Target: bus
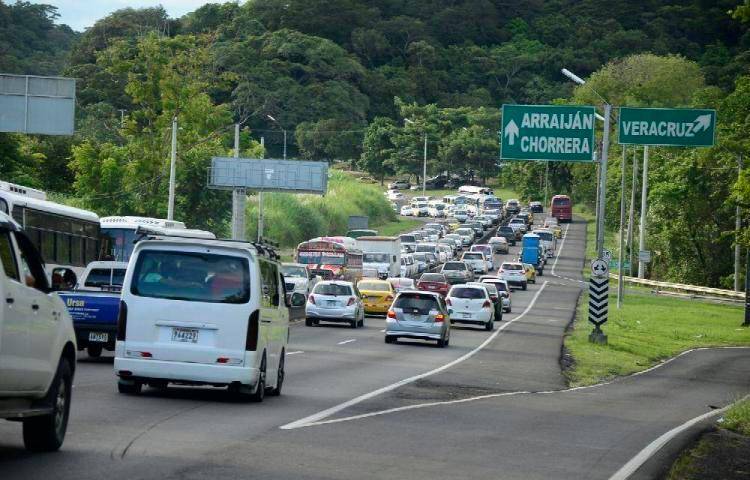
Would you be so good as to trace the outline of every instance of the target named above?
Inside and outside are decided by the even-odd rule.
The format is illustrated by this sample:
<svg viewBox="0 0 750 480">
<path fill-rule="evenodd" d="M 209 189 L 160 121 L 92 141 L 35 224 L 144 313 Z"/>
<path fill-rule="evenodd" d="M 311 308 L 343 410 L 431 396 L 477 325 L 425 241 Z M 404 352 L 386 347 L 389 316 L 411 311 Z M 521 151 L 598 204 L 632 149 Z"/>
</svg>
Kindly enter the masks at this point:
<svg viewBox="0 0 750 480">
<path fill-rule="evenodd" d="M 7 182 L 0 181 L 0 211 L 10 215 L 21 225 L 44 259 L 52 287 L 58 290 L 72 288 L 89 263 L 98 259 L 100 240 L 100 227 L 98 215 L 93 212 L 60 204 L 47 200 L 47 194 L 43 191 Z"/>
<path fill-rule="evenodd" d="M 112 216 L 100 218 L 100 227 L 102 242 L 99 260 L 107 261 L 128 262 L 135 246 L 138 235 L 136 231 L 139 227 L 146 229 L 151 233 L 165 236 L 199 238 L 204 239 L 216 239 L 214 234 L 204 230 L 188 229 L 183 222 L 148 217 L 128 216 Z"/>
<path fill-rule="evenodd" d="M 350 281 L 355 283 L 362 278 L 363 268 L 363 252 L 358 248 L 356 240 L 348 237 L 318 237 L 299 244 L 295 252 L 295 261 L 300 264 L 308 265 L 313 275 L 319 276 L 326 280 L 332 280 L 336 279 Z"/>
<path fill-rule="evenodd" d="M 475 195 L 480 194 L 485 195 L 489 195 L 493 193 L 492 189 L 487 187 L 474 186 L 470 185 L 464 185 L 459 187 L 458 192 L 461 194 L 473 194 Z"/>
<path fill-rule="evenodd" d="M 565 222 L 571 222 L 572 218 L 572 203 L 570 197 L 566 195 L 556 195 L 552 197 L 550 211 L 552 216 L 556 218 L 560 223 Z"/>
</svg>

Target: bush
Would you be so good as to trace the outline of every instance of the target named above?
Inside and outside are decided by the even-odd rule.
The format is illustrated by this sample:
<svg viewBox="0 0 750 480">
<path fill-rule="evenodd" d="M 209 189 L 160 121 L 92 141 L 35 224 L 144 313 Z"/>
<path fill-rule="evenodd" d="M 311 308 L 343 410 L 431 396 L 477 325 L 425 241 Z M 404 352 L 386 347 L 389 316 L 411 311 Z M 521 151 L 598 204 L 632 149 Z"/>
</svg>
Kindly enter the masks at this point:
<svg viewBox="0 0 750 480">
<path fill-rule="evenodd" d="M 349 215 L 367 215 L 371 226 L 376 226 L 397 219 L 390 205 L 376 185 L 363 184 L 348 174 L 331 169 L 327 194 L 323 196 L 301 194 L 273 193 L 264 194 L 264 237 L 279 243 L 284 247 L 295 247 L 298 243 L 318 236 L 333 235 L 344 235 L 347 230 Z M 247 210 L 247 228 L 248 238 L 253 239 L 257 237 L 258 204 L 256 197 L 249 202 Z"/>
</svg>

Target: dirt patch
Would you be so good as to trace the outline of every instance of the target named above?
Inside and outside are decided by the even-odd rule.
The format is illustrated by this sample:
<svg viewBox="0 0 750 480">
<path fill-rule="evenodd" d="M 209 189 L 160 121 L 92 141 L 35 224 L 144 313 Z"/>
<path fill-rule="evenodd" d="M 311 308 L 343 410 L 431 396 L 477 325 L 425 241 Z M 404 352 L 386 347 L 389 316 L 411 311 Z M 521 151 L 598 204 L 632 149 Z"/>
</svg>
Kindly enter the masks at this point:
<svg viewBox="0 0 750 480">
<path fill-rule="evenodd" d="M 741 435 L 724 429 L 715 429 L 704 434 L 674 462 L 666 478 L 668 480 L 750 480 L 750 436 Z"/>
</svg>

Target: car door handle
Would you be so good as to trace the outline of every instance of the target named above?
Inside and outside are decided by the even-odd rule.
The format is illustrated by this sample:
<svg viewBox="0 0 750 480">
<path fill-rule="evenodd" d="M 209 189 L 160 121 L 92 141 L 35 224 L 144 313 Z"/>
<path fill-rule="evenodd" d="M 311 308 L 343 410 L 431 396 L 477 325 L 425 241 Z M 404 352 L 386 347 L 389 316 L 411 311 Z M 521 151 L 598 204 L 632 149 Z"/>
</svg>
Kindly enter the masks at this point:
<svg viewBox="0 0 750 480">
<path fill-rule="evenodd" d="M 14 298 L 11 297 L 7 297 L 6 299 L 6 303 L 10 305 L 12 305 L 14 302 L 15 301 Z"/>
<path fill-rule="evenodd" d="M 261 320 L 261 323 L 272 323 L 272 321 L 270 320 Z"/>
<path fill-rule="evenodd" d="M 36 311 L 40 310 L 38 309 L 40 308 L 38 304 L 32 304 L 31 306 L 32 310 Z"/>
</svg>

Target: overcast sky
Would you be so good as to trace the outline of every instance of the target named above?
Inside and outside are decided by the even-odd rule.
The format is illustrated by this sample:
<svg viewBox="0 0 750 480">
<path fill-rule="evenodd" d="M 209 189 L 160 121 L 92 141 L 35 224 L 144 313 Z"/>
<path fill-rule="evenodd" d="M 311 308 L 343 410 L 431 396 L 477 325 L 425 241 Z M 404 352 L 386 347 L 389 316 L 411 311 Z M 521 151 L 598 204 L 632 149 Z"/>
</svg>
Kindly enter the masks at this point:
<svg viewBox="0 0 750 480">
<path fill-rule="evenodd" d="M 133 0 L 29 0 L 33 3 L 42 3 L 57 6 L 60 17 L 56 22 L 66 24 L 77 31 L 82 31 L 91 26 L 99 19 L 116 10 L 129 7 L 136 8 L 149 7 L 161 5 L 165 8 L 170 17 L 176 18 L 194 10 L 207 3 L 222 3 L 226 0 Z"/>
</svg>

